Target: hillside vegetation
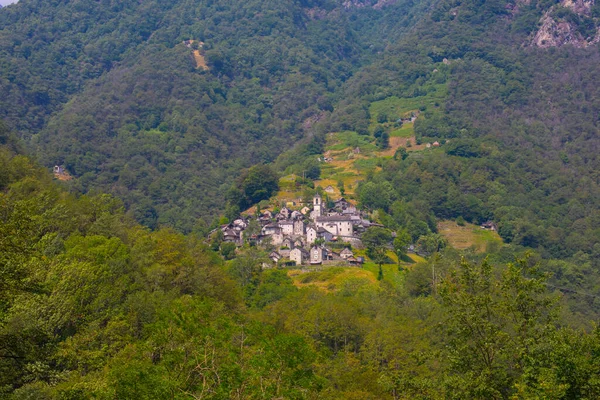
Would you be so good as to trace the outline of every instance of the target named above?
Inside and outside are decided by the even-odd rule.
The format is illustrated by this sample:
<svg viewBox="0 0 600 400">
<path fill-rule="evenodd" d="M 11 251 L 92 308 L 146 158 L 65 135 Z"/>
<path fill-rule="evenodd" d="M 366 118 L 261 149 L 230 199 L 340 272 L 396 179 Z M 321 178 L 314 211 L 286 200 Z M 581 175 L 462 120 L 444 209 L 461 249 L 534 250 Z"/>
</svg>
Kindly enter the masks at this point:
<svg viewBox="0 0 600 400">
<path fill-rule="evenodd" d="M 600 203 L 600 92 L 599 5 L 594 2 L 497 0 L 385 1 L 368 0 L 82 1 L 22 0 L 0 10 L 0 116 L 7 124 L 0 124 L 0 397 L 12 400 L 39 399 L 600 399 Z M 226 246 L 212 235 L 245 210 L 277 209 L 286 201 L 311 198 L 318 191 L 327 203 L 343 194 L 377 224 L 361 237 L 383 233 L 383 242 L 354 252 L 368 257 L 363 267 L 332 267 L 306 271 L 269 265 L 269 252 L 247 240 Z M 74 179 L 59 183 L 48 172 L 53 165 L 64 165 Z M 208 69 L 199 68 L 193 51 L 204 57 Z M 410 244 L 422 255 L 407 254 Z M 485 222 L 498 231 L 477 228 Z"/>
<path fill-rule="evenodd" d="M 212 222 L 211 213 L 222 210 L 222 196 L 241 169 L 272 160 L 312 132 L 307 121 L 332 111 L 341 84 L 394 38 L 409 28 L 428 3 L 400 1 L 383 9 L 345 7 L 337 0 L 272 2 L 231 0 L 223 2 L 158 1 L 90 2 L 53 2 L 31 0 L 6 9 L 0 15 L 0 115 L 28 141 L 45 166 L 64 165 L 77 179 L 72 186 L 79 191 L 99 189 L 117 194 L 136 219 L 148 227 L 170 226 L 186 232 L 203 227 L 200 217 Z M 181 43 L 185 41 L 204 42 L 202 50 L 209 69 L 197 68 L 191 49 Z"/>
<path fill-rule="evenodd" d="M 199 239 L 166 229 L 151 232 L 124 215 L 121 202 L 107 195 L 75 197 L 58 188 L 45 170 L 18 152 L 15 142 L 3 129 L 0 133 L 0 245 L 0 394 L 6 399 L 174 399 L 288 398 L 299 399 L 506 398 L 517 397 L 594 398 L 600 395 L 598 381 L 600 334 L 568 328 L 570 317 L 559 316 L 558 298 L 547 291 L 547 278 L 529 257 L 507 264 L 499 252 L 485 260 L 475 255 L 461 261 L 452 251 L 420 263 L 392 280 L 391 266 L 385 268 L 386 279 L 377 282 L 369 269 L 333 269 L 296 276 L 293 281 L 285 270 L 261 270 L 265 255 L 255 248 L 246 247 L 227 265 Z M 437 270 L 438 282 L 431 280 L 431 268 Z"/>
</svg>

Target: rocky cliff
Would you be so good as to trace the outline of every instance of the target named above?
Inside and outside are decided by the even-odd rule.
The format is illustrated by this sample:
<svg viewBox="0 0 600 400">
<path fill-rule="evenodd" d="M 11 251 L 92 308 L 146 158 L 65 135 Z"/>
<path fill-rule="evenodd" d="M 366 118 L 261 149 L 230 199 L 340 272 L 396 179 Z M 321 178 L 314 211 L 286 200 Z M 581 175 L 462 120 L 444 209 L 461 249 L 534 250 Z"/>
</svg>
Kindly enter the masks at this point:
<svg viewBox="0 0 600 400">
<path fill-rule="evenodd" d="M 530 43 L 534 46 L 545 48 L 552 47 L 559 47 L 565 45 L 570 45 L 581 48 L 600 42 L 600 35 L 598 27 L 598 16 L 594 12 L 595 0 L 561 0 L 560 3 L 552 7 L 544 13 L 540 21 L 540 26 Z"/>
</svg>

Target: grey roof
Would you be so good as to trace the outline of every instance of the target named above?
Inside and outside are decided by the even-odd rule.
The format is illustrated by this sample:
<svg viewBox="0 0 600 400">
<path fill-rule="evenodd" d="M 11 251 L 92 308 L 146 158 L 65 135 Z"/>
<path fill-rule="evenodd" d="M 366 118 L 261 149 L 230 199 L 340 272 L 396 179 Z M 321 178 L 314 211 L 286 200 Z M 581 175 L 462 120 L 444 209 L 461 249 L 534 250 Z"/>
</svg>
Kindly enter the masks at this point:
<svg viewBox="0 0 600 400">
<path fill-rule="evenodd" d="M 327 216 L 317 217 L 317 222 L 351 222 L 351 220 L 349 216 L 345 215 L 336 215 L 332 216 Z"/>
<path fill-rule="evenodd" d="M 295 247 L 297 248 L 292 249 L 291 252 L 295 251 L 299 251 L 304 255 L 310 254 L 309 253 L 309 252 L 303 248 L 299 247 Z"/>
</svg>

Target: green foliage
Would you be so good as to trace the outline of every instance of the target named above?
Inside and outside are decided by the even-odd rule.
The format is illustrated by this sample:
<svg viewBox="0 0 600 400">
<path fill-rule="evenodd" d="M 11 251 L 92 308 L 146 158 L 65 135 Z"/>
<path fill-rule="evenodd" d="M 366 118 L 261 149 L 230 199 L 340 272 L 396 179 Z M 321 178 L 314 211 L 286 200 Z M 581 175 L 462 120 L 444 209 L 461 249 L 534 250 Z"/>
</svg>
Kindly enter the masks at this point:
<svg viewBox="0 0 600 400">
<path fill-rule="evenodd" d="M 285 1 L 273 3 L 235 0 L 226 4 L 148 1 L 142 3 L 126 0 L 117 5 L 105 2 L 85 3 L 60 2 L 44 3 L 36 0 L 30 7 L 17 4 L 0 12 L 0 25 L 5 33 L 0 44 L 0 114 L 31 146 L 46 166 L 64 165 L 77 180 L 71 183 L 76 191 L 109 191 L 119 196 L 138 221 L 149 227 L 169 226 L 184 232 L 192 232 L 199 218 L 212 220 L 212 214 L 224 211 L 223 195 L 245 168 L 274 161 L 281 153 L 294 147 L 303 156 L 281 162 L 301 165 L 306 156 L 321 154 L 325 137 L 318 123 L 333 111 L 342 84 L 390 40 L 411 28 L 428 4 L 402 0 L 381 10 L 346 9 L 338 1 Z M 368 134 L 368 123 L 360 118 L 366 110 L 352 107 L 347 112 L 356 114 L 339 123 Z M 197 68 L 191 52 L 198 48 L 210 69 Z M 310 175 L 318 178 L 318 170 L 311 165 Z M 189 48 L 183 42 L 193 40 Z"/>
<path fill-rule="evenodd" d="M 556 298 L 547 294 L 547 275 L 526 258 L 507 265 L 491 261 L 512 256 L 499 252 L 482 263 L 461 261 L 458 272 L 448 273 L 458 256 L 450 250 L 399 274 L 396 266 L 381 265 L 393 235 L 381 227 L 369 227 L 363 238 L 370 254 L 381 264 L 356 271 L 373 277 L 347 280 L 326 292 L 315 288 L 296 288 L 285 270 L 261 270 L 266 254 L 250 246 L 226 264 L 199 239 L 166 229 L 149 232 L 124 215 L 122 204 L 107 195 L 75 197 L 61 192 L 33 162 L 8 152 L 1 153 L 3 162 L 16 172 L 0 195 L 0 272 L 4 275 L 0 289 L 0 384 L 2 396 L 13 399 L 116 398 L 172 398 L 202 396 L 209 398 L 392 398 L 397 395 L 434 398 L 515 397 L 596 398 L 600 392 L 597 381 L 600 332 L 586 333 L 563 327 L 557 330 Z M 581 260 L 581 268 L 558 261 L 546 265 L 561 281 L 592 276 L 591 260 Z M 410 227 L 419 209 L 417 204 L 395 201 L 383 217 L 400 226 Z M 299 283 L 320 283 L 341 275 L 348 268 L 330 268 L 300 276 Z M 394 246 L 401 251 L 411 237 L 406 227 L 397 230 Z M 393 270 L 398 281 L 390 285 Z"/>
<path fill-rule="evenodd" d="M 405 147 L 401 147 L 397 149 L 394 155 L 394 159 L 396 159 L 405 160 L 407 157 L 408 159 L 408 153 Z M 409 146 L 410 142 L 407 142 L 407 146 L 407 147 L 411 147 Z"/>
<path fill-rule="evenodd" d="M 292 284 L 292 280 L 288 276 L 285 270 L 267 270 L 262 273 L 260 283 L 252 299 L 253 305 L 259 308 L 262 308 L 279 300 L 296 291 L 296 287 Z"/>
<path fill-rule="evenodd" d="M 432 233 L 427 235 L 420 237 L 417 242 L 417 246 L 420 252 L 427 254 L 432 254 L 439 251 L 445 247 L 446 247 L 447 243 L 443 236 L 439 234 Z"/>
<path fill-rule="evenodd" d="M 358 198 L 361 205 L 372 209 L 382 209 L 387 210 L 392 203 L 395 197 L 394 189 L 392 187 L 388 182 L 381 182 L 379 183 L 371 182 L 361 183 L 357 189 Z"/>
<path fill-rule="evenodd" d="M 399 261 L 406 256 L 407 252 L 407 248 L 409 244 L 410 244 L 412 240 L 410 235 L 407 229 L 402 229 L 396 232 L 396 236 L 393 241 L 394 250 L 398 256 Z"/>
<path fill-rule="evenodd" d="M 444 306 L 449 314 L 444 330 L 452 338 L 447 349 L 446 355 L 450 361 L 446 384 L 449 396 L 500 398 L 531 396 L 562 398 L 579 397 L 582 390 L 597 393 L 598 388 L 585 373 L 580 382 L 571 381 L 571 373 L 561 369 L 562 362 L 547 350 L 560 342 L 567 347 L 581 339 L 578 333 L 566 330 L 557 332 L 554 324 L 556 299 L 546 294 L 547 275 L 542 273 L 526 259 L 521 259 L 507 265 L 500 278 L 494 278 L 493 269 L 486 260 L 477 266 L 463 260 L 457 273 L 443 282 L 440 291 Z M 580 366 L 587 368 L 587 361 L 583 361 Z"/>
<path fill-rule="evenodd" d="M 599 258 L 597 152 L 598 49 L 569 47 L 545 50 L 524 46 L 542 15 L 557 3 L 553 0 L 530 2 L 509 10 L 506 1 L 397 2 L 382 8 L 343 9 L 335 1 L 231 2 L 46 2 L 34 0 L 1 10 L 0 111 L 47 165 L 64 164 L 78 179 L 69 185 L 74 192 L 114 191 L 124 203 L 105 195 L 74 196 L 58 190 L 45 172 L 17 151 L 14 141 L 0 125 L 0 397 L 11 398 L 360 398 L 599 398 L 600 333 L 589 323 L 599 315 L 597 298 Z M 393 122 L 416 111 L 415 142 L 449 139 L 439 150 L 396 154 L 396 159 L 359 160 L 355 165 L 367 178 L 356 190 L 357 199 L 398 235 L 394 248 L 401 251 L 409 237 L 423 252 L 441 254 L 400 274 L 399 287 L 390 284 L 390 266 L 382 264 L 392 237 L 369 230 L 365 235 L 370 255 L 381 265 L 358 270 L 382 278 L 372 285 L 349 282 L 340 289 L 295 288 L 284 270 L 261 271 L 266 255 L 251 247 L 226 265 L 200 241 L 160 227 L 189 231 L 203 225 L 197 218 L 224 211 L 229 199 L 228 219 L 243 207 L 269 197 L 277 190 L 277 172 L 298 173 L 311 160 L 323 152 L 327 132 L 337 132 L 338 150 L 359 146 L 364 153 L 376 150 L 368 134 L 384 123 L 379 136 L 411 136 L 409 123 L 399 132 Z M 508 246 L 496 246 L 486 262 L 468 251 L 457 272 L 448 273 L 458 257 L 436 232 L 435 218 L 459 219 L 471 222 L 494 221 Z M 581 36 L 593 36 L 598 5 L 587 18 L 555 6 L 556 17 L 574 25 Z M 210 71 L 197 70 L 182 40 L 201 39 Z M 538 249 L 539 268 L 530 259 L 509 263 L 524 245 Z M 558 287 L 568 308 L 560 315 L 548 291 Z M 315 282 L 329 275 L 326 270 L 299 278 Z M 216 251 L 224 246 L 217 232 L 210 247 Z M 133 223 L 130 215 L 156 231 L 151 232 Z M 292 147 L 267 171 L 264 166 Z"/>
<path fill-rule="evenodd" d="M 369 227 L 362 236 L 361 239 L 367 249 L 367 255 L 376 263 L 380 266 L 380 275 L 383 277 L 381 269 L 381 265 L 387 260 L 386 250 L 392 241 L 392 236 L 390 231 L 384 228 L 375 226 L 376 227 Z"/>
<path fill-rule="evenodd" d="M 272 195 L 276 193 L 279 188 L 279 178 L 275 172 L 267 165 L 257 165 L 252 167 L 242 176 L 241 181 L 240 188 L 242 196 L 240 200 L 240 208 L 244 209 L 263 200 L 270 199 Z"/>
</svg>

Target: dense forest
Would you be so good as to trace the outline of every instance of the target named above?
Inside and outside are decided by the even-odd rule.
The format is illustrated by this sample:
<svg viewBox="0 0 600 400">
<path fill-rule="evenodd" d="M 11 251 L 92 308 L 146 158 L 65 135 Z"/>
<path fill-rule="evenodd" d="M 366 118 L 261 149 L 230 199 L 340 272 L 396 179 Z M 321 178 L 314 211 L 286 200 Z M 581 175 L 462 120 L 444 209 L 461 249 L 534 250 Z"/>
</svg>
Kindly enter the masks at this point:
<svg viewBox="0 0 600 400">
<path fill-rule="evenodd" d="M 0 143 L 0 397 L 11 399 L 275 399 L 592 399 L 600 397 L 600 172 L 599 3 L 546 0 L 430 0 L 138 1 L 60 1 L 22 0 L 0 10 Z M 425 260 L 411 265 L 392 265 L 396 277 L 351 278 L 323 288 L 313 285 L 343 272 L 333 269 L 307 273 L 299 285 L 284 268 L 263 269 L 268 252 L 250 244 L 227 250 L 208 236 L 209 231 L 277 193 L 280 177 L 294 173 L 307 194 L 314 194 L 326 142 L 337 133 L 378 151 L 388 148 L 391 135 L 407 116 L 384 104 L 410 104 L 415 140 L 391 155 L 372 158 L 373 165 L 349 197 L 393 238 L 424 249 Z M 478 224 L 492 221 L 502 240 L 480 252 L 446 247 L 436 229 L 439 220 Z M 74 179 L 58 183 L 49 172 L 53 165 L 62 165 Z M 409 147 L 435 142 L 442 145 L 429 151 L 412 151 Z"/>
<path fill-rule="evenodd" d="M 388 167 L 386 180 L 394 181 L 395 198 L 424 199 L 439 218 L 465 217 L 468 221 L 496 220 L 505 240 L 541 249 L 554 257 L 571 256 L 579 250 L 591 255 L 598 236 L 598 161 L 597 46 L 540 49 L 529 44 L 542 16 L 550 12 L 582 30 L 597 26 L 597 5 L 581 16 L 546 1 L 447 1 L 435 3 L 400 1 L 381 7 L 370 1 L 344 2 L 333 1 L 231 2 L 46 2 L 31 0 L 4 9 L 0 15 L 1 115 L 45 166 L 64 165 L 76 178 L 71 189 L 81 192 L 99 190 L 117 195 L 136 219 L 147 227 L 170 226 L 182 232 L 203 231 L 223 209 L 223 198 L 240 171 L 255 164 L 273 162 L 281 152 L 329 131 L 352 130 L 368 135 L 369 103 L 391 97 L 421 98 L 443 86 L 448 93 L 434 106 L 423 110 L 415 128 L 420 139 L 456 139 L 445 157 L 423 160 L 410 159 Z M 204 41 L 202 52 L 209 69 L 197 68 L 185 40 Z M 412 185 L 421 181 L 422 173 L 434 175 L 426 184 Z M 402 178 L 411 166 L 412 177 Z"/>
<path fill-rule="evenodd" d="M 292 399 L 581 398 L 599 397 L 600 331 L 572 329 L 572 314 L 561 313 L 561 296 L 548 289 L 548 275 L 540 270 L 537 256 L 505 251 L 487 255 L 460 254 L 450 249 L 406 272 L 404 286 L 358 279 L 349 280 L 331 294 L 313 287 L 296 288 L 284 269 L 261 270 L 264 254 L 258 248 L 245 247 L 233 261 L 225 264 L 200 237 L 185 236 L 170 229 L 148 230 L 125 215 L 122 202 L 108 195 L 75 196 L 58 187 L 46 170 L 21 154 L 17 141 L 0 131 L 0 245 L 0 392 L 5 399 L 175 399 L 288 398 Z M 432 283 L 429 274 L 433 264 L 438 267 L 440 280 Z"/>
<path fill-rule="evenodd" d="M 395 37 L 408 29 L 427 3 L 399 2 L 383 11 L 370 10 L 359 21 L 356 10 L 343 11 L 337 1 L 301 2 L 297 1 L 269 2 L 256 1 L 196 2 L 186 1 L 164 2 L 51 2 L 30 0 L 4 10 L 0 15 L 1 117 L 30 141 L 31 147 L 46 166 L 63 165 L 77 177 L 75 190 L 101 189 L 117 194 L 146 227 L 171 226 L 185 232 L 193 231 L 200 216 L 210 221 L 233 177 L 243 168 L 270 161 L 310 133 L 310 120 L 317 120 L 333 109 L 334 95 L 343 82 Z M 205 43 L 201 49 L 209 69 L 197 68 L 190 50 L 183 43 L 188 40 Z"/>
</svg>

